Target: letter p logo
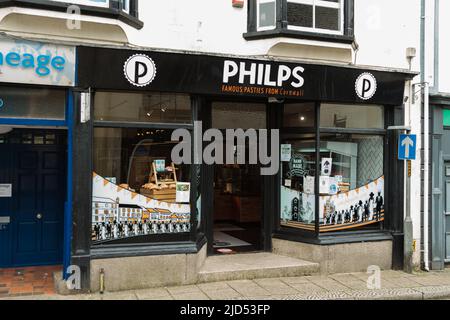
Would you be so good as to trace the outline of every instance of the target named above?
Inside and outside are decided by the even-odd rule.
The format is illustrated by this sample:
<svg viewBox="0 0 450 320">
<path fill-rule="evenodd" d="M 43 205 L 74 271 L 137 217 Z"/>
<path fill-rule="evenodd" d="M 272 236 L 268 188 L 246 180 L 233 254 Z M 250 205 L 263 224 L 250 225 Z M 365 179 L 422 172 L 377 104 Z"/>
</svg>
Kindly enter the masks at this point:
<svg viewBox="0 0 450 320">
<path fill-rule="evenodd" d="M 355 85 L 355 89 L 357 94 L 360 99 L 364 100 L 368 100 L 372 98 L 375 94 L 377 90 L 377 81 L 375 77 L 370 73 L 364 73 L 360 75 L 356 81 Z"/>
<path fill-rule="evenodd" d="M 156 67 L 155 63 L 151 58 L 146 55 L 142 54 L 136 54 L 131 57 L 125 62 L 124 67 L 124 74 L 127 80 L 133 85 L 139 87 L 144 87 L 148 85 L 153 81 L 156 76 Z"/>
</svg>

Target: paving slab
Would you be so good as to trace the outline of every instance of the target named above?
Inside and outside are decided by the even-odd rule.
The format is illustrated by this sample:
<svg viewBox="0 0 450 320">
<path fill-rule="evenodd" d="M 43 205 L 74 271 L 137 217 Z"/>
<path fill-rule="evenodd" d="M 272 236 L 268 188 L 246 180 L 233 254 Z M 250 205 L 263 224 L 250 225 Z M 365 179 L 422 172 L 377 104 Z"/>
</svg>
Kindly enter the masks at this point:
<svg viewBox="0 0 450 320">
<path fill-rule="evenodd" d="M 254 281 L 260 286 L 269 292 L 274 295 L 281 295 L 298 294 L 299 292 L 291 286 L 285 283 L 279 279 L 255 279 Z"/>
<path fill-rule="evenodd" d="M 297 283 L 289 284 L 289 285 L 301 294 L 307 295 L 310 294 L 314 294 L 323 293 L 327 292 L 327 290 L 313 283 L 309 282 L 307 283 Z"/>
<path fill-rule="evenodd" d="M 328 291 L 345 291 L 350 290 L 350 288 L 345 286 L 337 281 L 331 278 L 327 278 L 329 279 L 315 280 L 311 280 L 311 282 L 318 286 L 323 288 Z"/>
<path fill-rule="evenodd" d="M 184 286 L 168 287 L 166 288 L 171 295 L 174 296 L 179 295 L 177 294 L 196 293 L 201 292 L 201 290 L 195 285 L 187 285 L 189 286 Z"/>
<path fill-rule="evenodd" d="M 260 296 L 260 297 L 265 296 L 269 296 L 272 294 L 271 293 L 263 288 L 253 281 L 247 280 L 234 280 L 236 281 L 231 281 L 227 282 L 228 285 L 240 294 L 245 297 Z"/>
<path fill-rule="evenodd" d="M 180 300 L 195 301 L 199 301 L 210 300 L 210 299 L 207 295 L 202 292 L 190 292 L 192 293 L 187 293 L 179 294 L 174 296 L 174 300 Z"/>
<path fill-rule="evenodd" d="M 137 290 L 135 293 L 138 299 L 141 300 L 172 300 L 173 298 L 170 294 L 168 290 L 164 288 L 157 288 L 155 289 L 141 290 Z"/>
</svg>

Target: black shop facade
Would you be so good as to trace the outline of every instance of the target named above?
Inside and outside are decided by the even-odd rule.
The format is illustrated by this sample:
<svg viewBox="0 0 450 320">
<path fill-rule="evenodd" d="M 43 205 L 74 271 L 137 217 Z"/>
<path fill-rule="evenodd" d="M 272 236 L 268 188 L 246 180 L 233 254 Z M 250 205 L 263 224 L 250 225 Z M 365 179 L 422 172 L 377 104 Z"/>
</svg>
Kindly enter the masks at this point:
<svg viewBox="0 0 450 320">
<path fill-rule="evenodd" d="M 108 280 L 106 286 L 111 290 L 132 289 L 163 285 L 196 283 L 203 264 L 209 256 L 271 252 L 314 261 L 315 250 L 339 250 L 339 245 L 351 246 L 343 253 L 336 251 L 336 259 L 361 260 L 358 255 L 365 254 L 373 265 L 378 257 L 369 250 L 380 252 L 379 243 L 383 244 L 379 265 L 389 268 L 402 268 L 403 163 L 396 160 L 397 131 L 389 131 L 388 127 L 403 124 L 404 85 L 413 75 L 405 71 L 391 71 L 289 61 L 247 59 L 243 57 L 85 47 L 78 47 L 77 52 L 78 78 L 74 96 L 75 108 L 74 131 L 74 189 L 72 263 L 82 269 L 82 289 L 98 291 L 102 273 Z M 227 134 L 230 129 L 267 134 L 266 157 L 275 156 L 271 164 L 251 161 L 252 142 L 250 134 L 241 146 L 236 138 Z M 224 160 L 211 163 L 202 159 L 203 153 L 219 135 L 223 140 L 211 154 L 222 154 Z M 180 163 L 173 159 L 173 150 L 181 145 L 185 142 L 182 157 L 193 160 Z M 277 170 L 272 175 L 260 174 L 275 162 Z M 177 141 L 172 136 L 181 130 L 190 134 Z M 245 161 L 238 161 L 243 152 Z M 275 129 L 279 135 L 270 135 Z"/>
</svg>

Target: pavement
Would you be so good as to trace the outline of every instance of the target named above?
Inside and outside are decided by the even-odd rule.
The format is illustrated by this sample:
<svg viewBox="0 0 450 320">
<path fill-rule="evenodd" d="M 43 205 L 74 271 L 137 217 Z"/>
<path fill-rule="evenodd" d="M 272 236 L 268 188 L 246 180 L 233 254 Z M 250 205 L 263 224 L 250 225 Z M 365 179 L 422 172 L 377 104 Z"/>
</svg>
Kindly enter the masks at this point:
<svg viewBox="0 0 450 320">
<path fill-rule="evenodd" d="M 440 272 L 420 272 L 409 274 L 398 271 L 382 271 L 378 278 L 369 277 L 368 273 L 357 273 L 339 274 L 327 276 L 312 276 L 226 281 L 174 287 L 167 287 L 119 292 L 106 292 L 102 294 L 83 294 L 67 296 L 55 295 L 42 295 L 24 296 L 3 298 L 3 300 L 421 300 L 444 299 L 450 298 L 450 269 Z M 368 281 L 373 284 L 380 284 L 380 288 L 368 289 Z"/>
</svg>

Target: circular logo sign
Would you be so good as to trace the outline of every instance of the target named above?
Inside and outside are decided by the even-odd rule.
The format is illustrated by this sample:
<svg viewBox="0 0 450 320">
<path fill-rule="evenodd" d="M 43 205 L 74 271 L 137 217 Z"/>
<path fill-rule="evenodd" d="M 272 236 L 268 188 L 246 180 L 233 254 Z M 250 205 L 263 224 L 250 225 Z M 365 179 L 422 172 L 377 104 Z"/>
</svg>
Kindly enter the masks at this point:
<svg viewBox="0 0 450 320">
<path fill-rule="evenodd" d="M 4 102 L 0 97 L 0 107 L 1 109 L 4 105 Z"/>
<path fill-rule="evenodd" d="M 124 74 L 127 79 L 131 84 L 135 86 L 142 87 L 149 85 L 154 79 L 156 75 L 156 66 L 154 62 L 151 58 L 146 55 L 142 54 L 137 54 L 132 56 L 125 62 L 124 67 Z"/>
<path fill-rule="evenodd" d="M 357 79 L 355 85 L 356 92 L 359 98 L 363 100 L 368 100 L 372 98 L 375 94 L 377 90 L 377 81 L 375 77 L 370 73 L 362 73 Z"/>
</svg>

